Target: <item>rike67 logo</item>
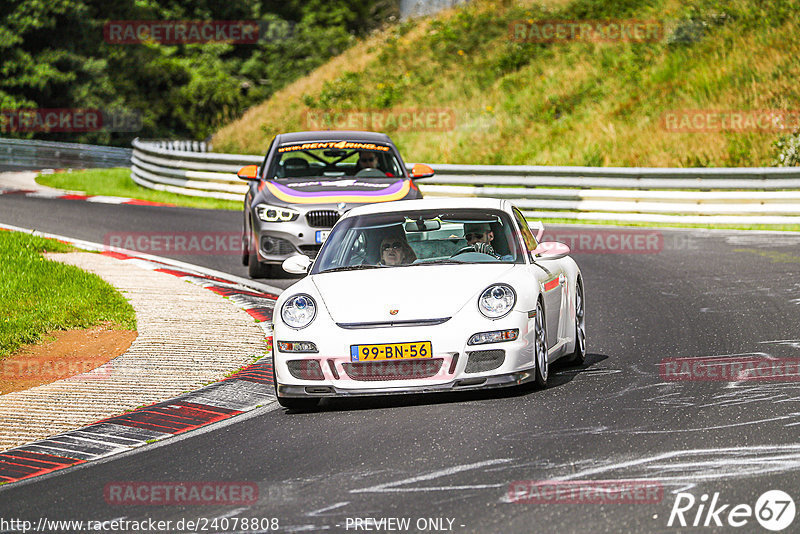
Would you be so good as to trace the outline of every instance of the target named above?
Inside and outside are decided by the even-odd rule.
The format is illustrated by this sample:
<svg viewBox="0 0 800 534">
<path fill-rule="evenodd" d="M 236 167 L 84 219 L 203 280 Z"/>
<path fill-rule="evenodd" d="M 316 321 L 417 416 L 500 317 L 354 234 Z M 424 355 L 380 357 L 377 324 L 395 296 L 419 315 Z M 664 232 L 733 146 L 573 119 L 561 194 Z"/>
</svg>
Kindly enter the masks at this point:
<svg viewBox="0 0 800 534">
<path fill-rule="evenodd" d="M 709 494 L 703 494 L 698 500 L 693 494 L 685 492 L 678 492 L 667 523 L 667 527 L 720 527 L 724 526 L 739 527 L 751 525 L 746 531 L 753 532 L 752 522 L 753 518 L 765 529 L 777 532 L 785 529 L 792 524 L 796 513 L 795 503 L 791 496 L 780 490 L 771 490 L 762 494 L 756 501 L 754 506 L 744 503 L 734 505 L 721 501 L 719 492 L 715 492 L 709 501 Z"/>
</svg>

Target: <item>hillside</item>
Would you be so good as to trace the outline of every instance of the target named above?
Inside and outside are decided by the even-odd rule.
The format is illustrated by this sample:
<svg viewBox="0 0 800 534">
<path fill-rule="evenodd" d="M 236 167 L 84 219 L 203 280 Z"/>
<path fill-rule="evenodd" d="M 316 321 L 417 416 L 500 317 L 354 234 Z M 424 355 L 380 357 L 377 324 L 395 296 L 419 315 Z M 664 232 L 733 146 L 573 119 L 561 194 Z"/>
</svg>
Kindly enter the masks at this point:
<svg viewBox="0 0 800 534">
<path fill-rule="evenodd" d="M 443 131 L 408 131 L 390 124 L 383 129 L 397 142 L 407 160 L 443 163 L 625 166 L 757 166 L 774 164 L 778 139 L 791 131 L 752 125 L 755 110 L 800 110 L 800 1 L 696 0 L 685 3 L 672 0 L 592 0 L 524 2 L 477 0 L 465 7 L 445 12 L 434 18 L 400 23 L 367 39 L 276 94 L 215 134 L 214 149 L 221 152 L 262 153 L 275 133 L 306 129 L 305 113 L 350 110 L 385 110 L 385 118 L 412 108 L 442 110 L 453 118 L 454 126 Z M 510 23 L 523 20 L 530 30 L 546 21 L 656 21 L 663 26 L 663 36 L 642 43 L 622 39 L 525 42 L 510 37 Z M 701 132 L 687 131 L 683 110 L 713 110 L 725 125 L 731 111 L 744 116 L 741 130 L 727 130 L 713 122 Z M 670 122 L 676 111 L 681 120 Z"/>
</svg>

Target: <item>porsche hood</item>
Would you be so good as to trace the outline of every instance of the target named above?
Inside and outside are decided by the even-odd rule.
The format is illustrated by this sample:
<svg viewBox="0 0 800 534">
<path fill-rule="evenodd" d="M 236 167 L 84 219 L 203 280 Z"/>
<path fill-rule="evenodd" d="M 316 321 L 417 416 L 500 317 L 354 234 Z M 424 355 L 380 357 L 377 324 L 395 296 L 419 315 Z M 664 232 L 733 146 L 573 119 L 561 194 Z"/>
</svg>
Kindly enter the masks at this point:
<svg viewBox="0 0 800 534">
<path fill-rule="evenodd" d="M 333 320 L 338 323 L 353 323 L 434 319 L 454 316 L 460 309 L 474 300 L 477 293 L 493 283 L 501 280 L 515 266 L 507 264 L 415 266 L 323 273 L 311 277 Z"/>
</svg>

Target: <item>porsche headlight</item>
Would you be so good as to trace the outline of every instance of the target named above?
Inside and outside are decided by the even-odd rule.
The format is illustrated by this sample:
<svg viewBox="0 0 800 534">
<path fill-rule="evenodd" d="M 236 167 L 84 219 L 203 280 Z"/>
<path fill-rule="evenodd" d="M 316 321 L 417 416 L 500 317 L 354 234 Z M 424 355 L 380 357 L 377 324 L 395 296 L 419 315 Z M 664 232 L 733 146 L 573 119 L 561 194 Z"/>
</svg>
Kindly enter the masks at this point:
<svg viewBox="0 0 800 534">
<path fill-rule="evenodd" d="M 261 205 L 256 206 L 256 212 L 259 218 L 260 219 L 265 222 L 288 222 L 296 220 L 299 216 L 299 212 L 286 208 L 267 205 Z"/>
<path fill-rule="evenodd" d="M 480 296 L 478 302 L 478 307 L 482 314 L 487 317 L 493 319 L 501 318 L 509 313 L 514 307 L 516 300 L 516 295 L 511 286 L 504 284 L 495 284 L 487 288 Z"/>
<path fill-rule="evenodd" d="M 298 329 L 304 328 L 312 322 L 316 314 L 316 304 L 313 298 L 306 294 L 299 294 L 289 298 L 283 305 L 281 309 L 281 317 L 287 326 Z"/>
</svg>

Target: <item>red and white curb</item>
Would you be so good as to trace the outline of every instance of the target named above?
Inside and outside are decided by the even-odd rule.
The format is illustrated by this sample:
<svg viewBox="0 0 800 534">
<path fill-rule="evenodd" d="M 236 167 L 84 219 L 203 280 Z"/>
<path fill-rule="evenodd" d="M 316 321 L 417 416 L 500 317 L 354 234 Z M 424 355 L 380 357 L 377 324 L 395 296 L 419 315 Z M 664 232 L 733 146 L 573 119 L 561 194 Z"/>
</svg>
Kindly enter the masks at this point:
<svg viewBox="0 0 800 534">
<path fill-rule="evenodd" d="M 20 189 L 0 188 L 0 195 L 18 195 L 33 198 L 60 199 L 71 200 L 80 200 L 88 202 L 108 204 L 121 204 L 134 205 L 175 207 L 175 205 L 167 203 L 156 202 L 130 198 L 110 196 L 77 194 L 54 191 L 47 191 Z"/>
<path fill-rule="evenodd" d="M 275 401 L 271 358 L 263 358 L 259 362 L 249 365 L 226 379 L 171 399 L 102 420 L 90 425 L 20 446 L 0 453 L 0 483 L 15 482 L 131 450 L 149 443 L 215 423 L 255 409 Z M 104 245 L 7 225 L 0 224 L 0 230 L 18 231 L 58 240 L 86 250 L 94 251 L 151 270 L 171 274 L 225 296 L 256 319 L 264 331 L 268 347 L 272 344 L 271 320 L 275 302 L 281 289 L 212 270 L 164 258 L 108 247 Z"/>
</svg>

